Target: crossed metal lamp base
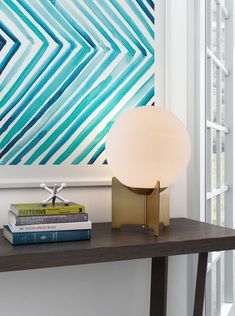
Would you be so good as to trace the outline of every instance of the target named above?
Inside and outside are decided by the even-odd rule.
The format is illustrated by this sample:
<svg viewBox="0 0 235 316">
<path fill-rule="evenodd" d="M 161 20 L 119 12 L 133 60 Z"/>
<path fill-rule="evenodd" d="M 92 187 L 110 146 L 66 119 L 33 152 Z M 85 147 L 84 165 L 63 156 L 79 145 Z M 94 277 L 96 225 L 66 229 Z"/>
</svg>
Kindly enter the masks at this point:
<svg viewBox="0 0 235 316">
<path fill-rule="evenodd" d="M 161 223 L 166 227 L 170 226 L 169 211 L 169 189 L 161 189 L 159 180 L 154 189 L 144 189 L 130 188 L 122 184 L 117 178 L 112 178 L 112 228 L 119 228 L 125 224 L 132 224 L 141 225 L 153 229 L 155 236 L 159 236 L 159 227 Z"/>
</svg>

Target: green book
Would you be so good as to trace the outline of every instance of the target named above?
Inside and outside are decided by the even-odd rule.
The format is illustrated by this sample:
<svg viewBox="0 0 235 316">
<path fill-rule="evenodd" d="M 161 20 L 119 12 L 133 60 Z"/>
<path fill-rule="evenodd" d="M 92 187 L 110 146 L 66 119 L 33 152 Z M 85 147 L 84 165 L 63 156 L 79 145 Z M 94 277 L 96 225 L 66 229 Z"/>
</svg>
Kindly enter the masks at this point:
<svg viewBox="0 0 235 316">
<path fill-rule="evenodd" d="M 85 206 L 75 203 L 72 202 L 67 205 L 64 205 L 64 203 L 55 203 L 54 205 L 50 203 L 45 206 L 42 205 L 44 204 L 38 203 L 33 203 L 15 204 L 11 204 L 11 210 L 15 215 L 20 216 L 35 216 L 50 215 L 71 214 L 76 214 L 85 212 Z"/>
</svg>

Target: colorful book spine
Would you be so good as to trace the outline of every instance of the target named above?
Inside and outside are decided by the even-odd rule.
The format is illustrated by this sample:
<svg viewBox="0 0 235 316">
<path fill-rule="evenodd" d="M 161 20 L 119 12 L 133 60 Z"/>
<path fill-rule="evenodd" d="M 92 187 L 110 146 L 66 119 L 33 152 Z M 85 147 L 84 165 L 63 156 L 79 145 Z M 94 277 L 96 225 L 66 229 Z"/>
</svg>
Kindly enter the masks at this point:
<svg viewBox="0 0 235 316">
<path fill-rule="evenodd" d="M 61 203 L 56 203 L 53 207 L 53 205 L 42 206 L 42 204 L 12 204 L 11 207 L 11 211 L 18 216 L 35 216 L 54 215 L 58 215 L 63 214 L 61 215 L 70 214 L 76 214 L 85 212 L 85 207 L 82 205 L 78 204 L 74 204 L 74 203 L 67 206 Z"/>
<path fill-rule="evenodd" d="M 13 225 L 9 222 L 9 227 L 10 229 L 13 233 L 28 232 L 51 231 L 59 231 L 78 230 L 84 230 L 91 229 L 92 225 L 91 221 L 87 221 L 85 222 L 77 222 L 63 223 L 45 224 L 27 225 L 19 226 Z"/>
<path fill-rule="evenodd" d="M 88 215 L 87 213 L 83 213 L 62 215 L 57 215 L 37 216 L 19 216 L 15 215 L 12 211 L 8 211 L 8 221 L 9 223 L 17 226 L 24 225 L 46 224 L 55 223 L 79 222 L 83 222 L 88 221 Z"/>
<path fill-rule="evenodd" d="M 91 230 L 77 230 L 71 231 L 41 232 L 36 232 L 28 233 L 30 232 L 16 233 L 12 233 L 7 225 L 6 224 L 3 228 L 3 235 L 11 244 L 15 245 L 26 244 L 45 243 L 63 241 L 72 241 L 89 240 L 91 237 Z"/>
</svg>

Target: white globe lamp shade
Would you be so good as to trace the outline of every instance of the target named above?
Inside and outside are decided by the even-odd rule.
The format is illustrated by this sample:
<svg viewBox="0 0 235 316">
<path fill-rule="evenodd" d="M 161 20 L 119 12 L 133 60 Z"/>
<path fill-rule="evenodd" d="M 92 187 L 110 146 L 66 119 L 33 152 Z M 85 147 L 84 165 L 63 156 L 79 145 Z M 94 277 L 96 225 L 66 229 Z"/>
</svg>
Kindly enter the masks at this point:
<svg viewBox="0 0 235 316">
<path fill-rule="evenodd" d="M 132 188 L 154 188 L 159 180 L 161 188 L 164 188 L 175 182 L 185 169 L 189 161 L 191 149 L 189 134 L 181 121 L 169 111 L 163 108 L 150 106 L 144 106 L 131 109 L 120 116 L 118 120 L 114 123 L 107 136 L 106 145 L 106 155 L 109 167 L 116 178 L 125 185 Z"/>
</svg>

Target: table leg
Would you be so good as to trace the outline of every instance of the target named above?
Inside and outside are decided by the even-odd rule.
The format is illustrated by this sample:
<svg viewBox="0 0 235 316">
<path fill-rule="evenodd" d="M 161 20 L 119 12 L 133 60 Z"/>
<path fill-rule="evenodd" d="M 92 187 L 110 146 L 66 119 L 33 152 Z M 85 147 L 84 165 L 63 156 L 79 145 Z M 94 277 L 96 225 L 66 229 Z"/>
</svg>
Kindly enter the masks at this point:
<svg viewBox="0 0 235 316">
<path fill-rule="evenodd" d="M 198 264 L 197 276 L 196 285 L 195 297 L 194 306 L 194 311 L 193 316 L 202 316 L 203 314 L 204 296 L 205 292 L 206 278 L 207 267 L 208 257 L 208 253 L 199 253 Z"/>
<path fill-rule="evenodd" d="M 167 298 L 167 286 L 168 264 L 168 257 L 155 257 L 157 258 L 152 258 L 152 262 L 151 283 L 150 308 L 150 316 L 166 316 Z"/>
</svg>

